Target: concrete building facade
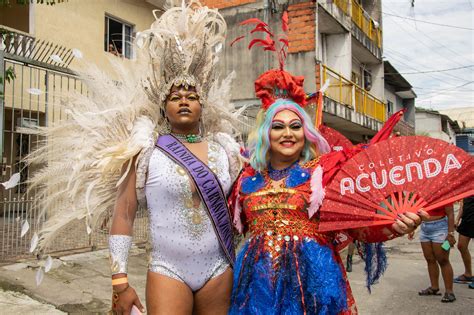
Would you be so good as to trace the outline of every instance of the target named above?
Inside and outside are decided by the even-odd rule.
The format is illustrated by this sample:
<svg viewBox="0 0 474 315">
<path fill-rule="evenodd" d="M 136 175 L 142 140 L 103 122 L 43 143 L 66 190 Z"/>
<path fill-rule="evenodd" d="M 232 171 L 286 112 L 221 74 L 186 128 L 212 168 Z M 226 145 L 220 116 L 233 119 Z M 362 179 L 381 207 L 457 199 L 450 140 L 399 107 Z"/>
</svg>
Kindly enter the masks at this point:
<svg viewBox="0 0 474 315">
<path fill-rule="evenodd" d="M 410 84 L 395 68 L 389 61 L 384 61 L 385 101 L 388 115 L 389 116 L 398 111 L 404 109 L 405 112 L 403 117 L 393 130 L 403 135 L 415 135 L 415 101 L 416 95 Z"/>
<path fill-rule="evenodd" d="M 220 9 L 228 24 L 228 37 L 229 41 L 249 31 L 238 24 L 249 18 L 257 17 L 269 25 L 273 31 L 278 32 L 281 28 L 281 16 L 283 11 L 287 10 L 289 14 L 289 46 L 286 69 L 295 75 L 305 75 L 305 91 L 314 93 L 328 80 L 329 86 L 325 93 L 323 122 L 338 130 L 355 142 L 364 142 L 377 132 L 388 117 L 385 94 L 382 32 L 381 1 L 349 0 L 281 0 L 277 1 L 261 0 L 235 0 L 231 1 L 213 0 L 202 0 L 206 5 Z M 278 66 L 276 59 L 270 54 L 254 50 L 248 51 L 246 46 L 248 42 L 231 47 L 227 46 L 223 70 L 224 74 L 236 70 L 237 77 L 233 97 L 237 103 L 248 104 L 258 104 L 254 94 L 253 81 L 264 71 Z"/>
</svg>

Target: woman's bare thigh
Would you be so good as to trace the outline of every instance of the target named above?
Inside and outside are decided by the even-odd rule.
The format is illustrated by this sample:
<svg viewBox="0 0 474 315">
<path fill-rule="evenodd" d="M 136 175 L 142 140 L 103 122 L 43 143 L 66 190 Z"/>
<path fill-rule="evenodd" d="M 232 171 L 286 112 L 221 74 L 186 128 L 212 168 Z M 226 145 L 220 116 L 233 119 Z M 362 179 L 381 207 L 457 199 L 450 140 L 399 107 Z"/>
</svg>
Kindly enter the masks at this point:
<svg viewBox="0 0 474 315">
<path fill-rule="evenodd" d="M 149 271 L 148 270 L 146 289 L 146 304 L 147 314 L 154 315 L 166 315 L 170 314 L 183 315 L 188 315 L 193 313 L 193 294 L 190 288 L 185 283 L 163 275 Z"/>
<path fill-rule="evenodd" d="M 230 299 L 232 288 L 232 283 L 233 273 L 231 268 L 228 268 L 224 273 L 210 280 L 199 290 L 194 295 L 194 310 L 193 314 L 198 315 L 218 315 L 222 314 L 223 315 L 227 314 L 230 304 Z"/>
</svg>

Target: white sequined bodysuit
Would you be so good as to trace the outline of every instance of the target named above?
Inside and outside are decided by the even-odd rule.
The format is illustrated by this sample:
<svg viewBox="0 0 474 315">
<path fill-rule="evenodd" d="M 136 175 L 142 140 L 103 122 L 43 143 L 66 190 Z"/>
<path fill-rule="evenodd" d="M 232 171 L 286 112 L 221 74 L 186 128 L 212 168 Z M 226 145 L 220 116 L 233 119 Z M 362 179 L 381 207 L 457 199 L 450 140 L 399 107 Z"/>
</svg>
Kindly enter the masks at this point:
<svg viewBox="0 0 474 315">
<path fill-rule="evenodd" d="M 185 283 L 194 291 L 198 290 L 210 279 L 224 272 L 229 265 L 221 248 L 209 216 L 202 203 L 197 206 L 193 203 L 190 180 L 185 170 L 165 155 L 160 149 L 155 148 L 150 158 L 145 188 L 145 193 L 148 206 L 150 225 L 150 236 L 152 248 L 149 266 L 150 271 L 165 275 Z M 218 176 L 225 194 L 229 191 L 231 184 L 231 178 L 229 172 L 229 162 L 225 151 L 219 144 L 209 141 L 208 150 L 208 167 Z"/>
</svg>

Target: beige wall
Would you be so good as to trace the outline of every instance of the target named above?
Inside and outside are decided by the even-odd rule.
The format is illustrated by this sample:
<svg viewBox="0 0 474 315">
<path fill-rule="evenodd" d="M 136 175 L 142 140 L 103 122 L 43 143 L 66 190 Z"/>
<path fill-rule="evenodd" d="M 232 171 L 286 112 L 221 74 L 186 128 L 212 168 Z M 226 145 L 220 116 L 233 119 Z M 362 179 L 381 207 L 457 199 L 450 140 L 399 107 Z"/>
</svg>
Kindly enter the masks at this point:
<svg viewBox="0 0 474 315">
<path fill-rule="evenodd" d="M 124 21 L 134 26 L 134 33 L 149 28 L 154 19 L 152 12 L 155 7 L 143 0 L 70 0 L 54 6 L 42 5 L 34 5 L 33 11 L 32 32 L 36 38 L 50 41 L 68 48 L 76 48 L 82 51 L 86 60 L 99 64 L 107 72 L 108 64 L 106 57 L 109 53 L 104 51 L 104 39 L 105 31 L 104 20 L 106 14 Z M 71 67 L 74 68 L 76 62 L 72 62 Z"/>
</svg>

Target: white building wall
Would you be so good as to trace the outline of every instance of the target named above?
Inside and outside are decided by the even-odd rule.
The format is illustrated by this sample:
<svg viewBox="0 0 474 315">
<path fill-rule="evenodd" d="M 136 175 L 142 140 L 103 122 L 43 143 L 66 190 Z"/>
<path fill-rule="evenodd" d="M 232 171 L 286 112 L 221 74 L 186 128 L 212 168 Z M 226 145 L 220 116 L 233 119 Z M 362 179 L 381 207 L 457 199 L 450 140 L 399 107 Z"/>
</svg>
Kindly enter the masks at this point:
<svg viewBox="0 0 474 315">
<path fill-rule="evenodd" d="M 372 76 L 372 87 L 370 91 L 370 93 L 381 100 L 385 99 L 384 98 L 384 66 L 382 61 L 381 63 L 373 65 L 372 65 L 368 68 L 371 70 Z"/>
<path fill-rule="evenodd" d="M 390 86 L 386 86 L 385 89 L 384 93 L 384 97 L 385 101 L 389 101 L 393 104 L 393 108 L 392 109 L 393 113 L 400 110 L 404 108 L 403 103 L 403 99 L 396 95 L 394 89 Z"/>
<path fill-rule="evenodd" d="M 442 140 L 451 143 L 455 143 L 455 138 L 442 131 L 442 125 L 441 116 L 437 114 L 428 113 L 424 112 L 416 112 L 416 118 L 415 131 L 417 135 L 423 135 Z"/>
<path fill-rule="evenodd" d="M 352 53 L 351 44 L 351 33 L 345 33 L 343 34 L 329 34 L 325 36 L 325 41 L 326 47 L 325 51 L 326 57 L 326 64 L 331 68 L 346 78 L 350 79 L 351 75 L 351 57 Z"/>
</svg>

